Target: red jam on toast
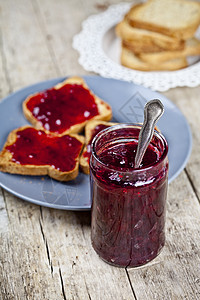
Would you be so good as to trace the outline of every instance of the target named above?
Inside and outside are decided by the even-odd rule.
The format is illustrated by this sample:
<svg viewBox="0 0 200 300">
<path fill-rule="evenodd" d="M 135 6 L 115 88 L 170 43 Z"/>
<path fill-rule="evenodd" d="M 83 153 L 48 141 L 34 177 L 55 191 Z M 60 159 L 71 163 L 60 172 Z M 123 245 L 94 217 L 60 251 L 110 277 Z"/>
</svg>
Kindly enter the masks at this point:
<svg viewBox="0 0 200 300">
<path fill-rule="evenodd" d="M 32 114 L 42 125 L 45 130 L 52 132 L 61 134 L 74 125 L 82 123 L 90 119 L 99 114 L 98 108 L 96 103 L 95 98 L 89 90 L 79 84 L 66 84 L 57 89 L 53 88 L 49 89 L 43 92 L 38 93 L 32 96 L 27 103 L 27 108 Z"/>
<path fill-rule="evenodd" d="M 29 127 L 22 130 L 17 131 L 17 136 L 16 141 L 12 144 L 5 148 L 12 154 L 12 161 L 20 165 L 33 165 L 35 166 L 48 165 L 62 172 L 68 172 L 74 169 L 76 164 L 76 160 L 79 155 L 82 148 L 82 144 L 79 140 L 72 136 L 68 135 L 58 136 L 54 136 L 47 134 L 41 130 L 37 130 L 31 127 Z"/>
</svg>

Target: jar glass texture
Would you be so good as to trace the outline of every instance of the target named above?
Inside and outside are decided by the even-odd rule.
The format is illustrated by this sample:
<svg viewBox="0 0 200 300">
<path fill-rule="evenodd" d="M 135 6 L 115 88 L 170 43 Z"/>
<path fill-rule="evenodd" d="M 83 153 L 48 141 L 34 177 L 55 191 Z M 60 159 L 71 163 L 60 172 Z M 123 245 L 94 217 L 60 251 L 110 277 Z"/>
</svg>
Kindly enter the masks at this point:
<svg viewBox="0 0 200 300">
<path fill-rule="evenodd" d="M 133 125 L 122 124 L 110 127 L 102 131 L 94 138 L 92 146 L 92 153 L 90 163 L 91 175 L 90 173 L 92 208 L 91 237 L 93 247 L 100 257 L 107 262 L 114 265 L 124 267 L 126 266 L 135 267 L 145 264 L 157 256 L 160 252 L 165 242 L 165 221 L 166 201 L 168 181 L 168 160 L 167 156 L 168 148 L 165 138 L 159 133 L 155 131 L 150 144 L 153 150 L 146 159 L 146 164 L 137 169 L 128 165 L 120 165 L 126 158 L 123 152 L 131 143 L 137 146 L 139 132 L 142 126 L 135 124 Z M 151 155 L 154 151 L 159 159 L 151 161 Z M 130 151 L 125 151 L 127 156 L 131 156 Z M 111 152 L 113 155 L 106 155 Z M 122 144 L 124 148 L 120 148 Z"/>
</svg>

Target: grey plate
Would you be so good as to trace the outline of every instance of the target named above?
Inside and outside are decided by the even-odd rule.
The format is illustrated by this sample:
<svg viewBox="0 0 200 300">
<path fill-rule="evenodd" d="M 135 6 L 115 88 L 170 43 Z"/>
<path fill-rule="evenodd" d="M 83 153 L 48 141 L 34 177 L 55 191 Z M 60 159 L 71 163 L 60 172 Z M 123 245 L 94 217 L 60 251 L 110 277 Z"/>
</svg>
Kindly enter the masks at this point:
<svg viewBox="0 0 200 300">
<path fill-rule="evenodd" d="M 108 79 L 96 76 L 85 76 L 84 78 L 92 91 L 111 105 L 113 112 L 113 118 L 114 122 L 131 123 L 143 122 L 143 109 L 146 102 L 154 98 L 159 98 L 163 103 L 165 107 L 165 113 L 159 121 L 158 126 L 167 140 L 169 145 L 169 183 L 182 171 L 190 155 L 192 144 L 192 139 L 189 126 L 186 120 L 182 114 L 172 102 L 160 94 L 149 89 L 130 83 L 113 79 Z M 47 176 L 33 176 L 13 175 L 0 172 L 0 185 L 5 189 L 20 198 L 39 205 L 60 209 L 71 210 L 88 210 L 91 206 L 89 191 L 89 176 L 79 173 L 77 179 L 72 182 L 63 183 L 53 180 Z M 20 90 L 8 96 L 0 102 L 0 148 L 1 150 L 10 131 L 18 127 L 28 124 L 22 113 L 22 103 L 29 94 L 47 89 L 64 80 L 66 78 L 58 78 L 39 83 Z"/>
</svg>

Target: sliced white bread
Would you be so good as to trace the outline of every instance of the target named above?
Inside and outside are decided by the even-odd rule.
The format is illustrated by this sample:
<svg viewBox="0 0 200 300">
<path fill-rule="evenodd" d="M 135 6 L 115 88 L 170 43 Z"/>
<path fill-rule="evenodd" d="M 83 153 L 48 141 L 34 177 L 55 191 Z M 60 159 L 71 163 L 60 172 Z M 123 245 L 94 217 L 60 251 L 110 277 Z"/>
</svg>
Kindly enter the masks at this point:
<svg viewBox="0 0 200 300">
<path fill-rule="evenodd" d="M 168 60 L 189 56 L 195 56 L 200 55 L 200 42 L 199 40 L 195 38 L 191 38 L 186 41 L 185 47 L 183 50 L 175 51 L 167 51 L 151 53 L 142 53 L 138 54 L 139 58 L 144 61 L 148 63 L 153 64 L 164 62 Z"/>
<path fill-rule="evenodd" d="M 160 63 L 149 63 L 145 62 L 142 60 L 131 51 L 128 48 L 122 47 L 121 56 L 121 64 L 126 67 L 137 70 L 144 71 L 160 71 L 167 70 L 169 71 L 176 70 L 187 67 L 187 62 L 186 58 L 178 58 Z"/>
<path fill-rule="evenodd" d="M 117 25 L 115 30 L 117 35 L 121 38 L 126 45 L 128 47 L 132 48 L 133 51 L 137 53 L 142 52 L 155 52 L 169 50 L 182 50 L 184 47 L 184 41 L 159 33 L 144 29 L 133 27 L 128 23 L 126 18 L 123 18 L 125 19 L 118 24 Z"/>
<path fill-rule="evenodd" d="M 180 39 L 187 39 L 193 36 L 200 23 L 200 3 L 196 1 L 180 0 L 150 0 L 143 4 L 144 5 L 135 6 L 130 10 L 127 16 L 129 22 L 132 26 L 145 29 L 152 31 L 158 32 L 166 35 Z"/>
</svg>

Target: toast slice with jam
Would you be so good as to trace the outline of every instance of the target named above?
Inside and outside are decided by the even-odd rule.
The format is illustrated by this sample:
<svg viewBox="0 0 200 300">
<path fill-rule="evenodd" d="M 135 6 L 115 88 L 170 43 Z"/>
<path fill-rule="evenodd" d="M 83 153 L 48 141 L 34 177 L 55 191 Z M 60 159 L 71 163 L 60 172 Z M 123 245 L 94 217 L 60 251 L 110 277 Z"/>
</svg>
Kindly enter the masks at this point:
<svg viewBox="0 0 200 300">
<path fill-rule="evenodd" d="M 75 179 L 77 177 L 79 170 L 79 159 L 84 143 L 84 137 L 76 134 L 64 134 L 57 136 L 49 134 L 42 130 L 38 130 L 30 126 L 24 126 L 11 131 L 3 148 L 0 154 L 0 171 L 14 174 L 29 175 L 48 175 L 53 178 L 60 181 L 67 181 Z"/>
<path fill-rule="evenodd" d="M 79 77 L 71 77 L 53 87 L 42 92 L 36 93 L 27 97 L 23 103 L 23 112 L 28 121 L 36 128 L 44 130 L 49 133 L 56 134 L 61 134 L 78 133 L 82 131 L 89 120 L 102 120 L 109 121 L 112 116 L 112 111 L 110 106 L 91 91 L 84 80 Z"/>
</svg>

